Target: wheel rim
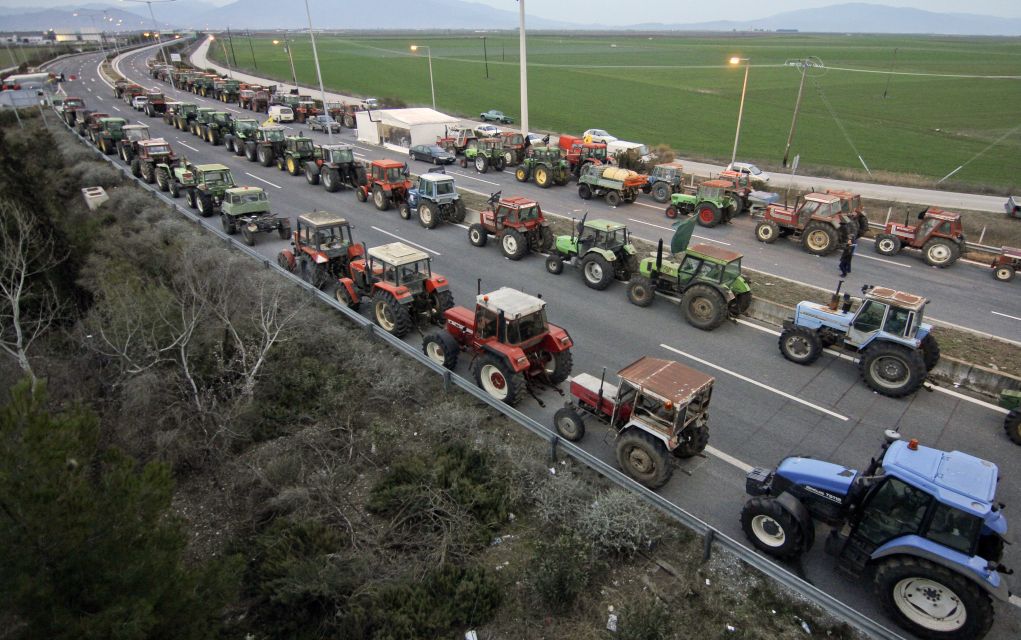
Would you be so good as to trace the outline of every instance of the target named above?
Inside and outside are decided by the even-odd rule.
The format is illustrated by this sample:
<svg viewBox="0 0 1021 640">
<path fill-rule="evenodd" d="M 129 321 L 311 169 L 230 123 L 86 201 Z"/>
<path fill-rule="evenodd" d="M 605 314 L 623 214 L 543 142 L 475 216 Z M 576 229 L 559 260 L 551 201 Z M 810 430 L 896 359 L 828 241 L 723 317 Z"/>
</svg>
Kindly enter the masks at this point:
<svg viewBox="0 0 1021 640">
<path fill-rule="evenodd" d="M 638 300 L 646 300 L 649 296 L 649 292 L 643 284 L 637 284 L 632 287 L 633 296 Z"/>
<path fill-rule="evenodd" d="M 323 175 L 323 181 L 325 186 L 333 188 L 332 187 L 332 183 L 333 183 L 332 179 L 331 174 L 332 173 L 328 172 Z"/>
<path fill-rule="evenodd" d="M 710 299 L 704 296 L 696 296 L 689 305 L 688 310 L 692 316 L 699 320 L 707 321 L 713 317 L 715 306 Z"/>
<path fill-rule="evenodd" d="M 715 215 L 712 209 L 708 208 L 704 208 L 700 210 L 699 215 L 700 220 L 705 223 L 712 223 L 715 219 Z"/>
<path fill-rule="evenodd" d="M 335 291 L 335 297 L 337 301 L 346 306 L 348 304 L 347 293 L 342 284 L 338 284 L 337 288 Z"/>
<path fill-rule="evenodd" d="M 478 156 L 475 160 L 475 166 L 478 171 L 481 171 L 485 165 L 485 163 L 482 156 Z"/>
<path fill-rule="evenodd" d="M 808 356 L 810 352 L 810 348 L 808 340 L 798 334 L 787 338 L 785 342 L 785 345 L 789 354 L 797 358 L 802 359 Z"/>
<path fill-rule="evenodd" d="M 570 439 L 577 437 L 579 431 L 574 421 L 566 416 L 561 416 L 557 423 L 557 430 Z"/>
<path fill-rule="evenodd" d="M 678 213 L 676 207 L 671 206 L 666 209 L 665 214 L 667 218 L 673 219 L 677 217 Z"/>
<path fill-rule="evenodd" d="M 383 193 L 380 189 L 374 192 L 374 202 L 377 206 L 381 206 L 383 203 Z"/>
<path fill-rule="evenodd" d="M 296 166 L 294 161 L 292 157 L 287 160 L 287 165 L 288 171 L 294 173 L 296 169 Z"/>
<path fill-rule="evenodd" d="M 540 168 L 536 170 L 535 176 L 538 183 L 544 183 L 547 181 L 548 177 L 547 171 L 543 168 Z"/>
<path fill-rule="evenodd" d="M 819 251 L 826 249 L 830 243 L 830 239 L 826 232 L 821 230 L 815 230 L 810 232 L 806 238 L 806 242 L 810 248 Z"/>
<path fill-rule="evenodd" d="M 758 234 L 759 239 L 764 241 L 769 240 L 773 237 L 773 233 L 771 227 L 764 225 L 759 227 Z"/>
<path fill-rule="evenodd" d="M 506 252 L 512 254 L 516 254 L 518 250 L 518 244 L 515 238 L 511 235 L 505 235 L 503 238 L 503 245 Z"/>
<path fill-rule="evenodd" d="M 908 382 L 910 375 L 910 369 L 902 358 L 891 355 L 877 357 L 871 364 L 870 369 L 873 378 L 877 384 L 886 388 L 894 389 L 899 388 Z"/>
<path fill-rule="evenodd" d="M 655 461 L 651 455 L 643 448 L 638 446 L 632 446 L 627 453 L 626 459 L 629 465 L 636 474 L 645 476 L 652 474 L 655 470 Z"/>
<path fill-rule="evenodd" d="M 487 364 L 483 366 L 480 377 L 484 390 L 491 395 L 501 400 L 505 399 L 508 394 L 507 382 L 502 372 L 497 366 L 491 364 Z"/>
<path fill-rule="evenodd" d="M 421 219 L 427 224 L 431 224 L 433 219 L 432 209 L 428 207 L 424 207 L 419 210 Z"/>
<path fill-rule="evenodd" d="M 751 524 L 752 531 L 756 538 L 758 540 L 765 545 L 774 548 L 781 547 L 786 541 L 786 537 L 782 526 L 775 520 L 771 517 L 766 515 L 757 515 L 752 519 Z"/>
<path fill-rule="evenodd" d="M 995 275 L 998 280 L 1002 280 L 1004 281 L 1010 279 L 1012 274 L 1012 270 L 1006 267 L 1001 267 L 996 270 Z"/>
<path fill-rule="evenodd" d="M 931 261 L 937 263 L 942 263 L 949 260 L 951 253 L 949 247 L 940 243 L 941 244 L 936 244 L 930 247 L 928 251 L 928 255 Z"/>
<path fill-rule="evenodd" d="M 472 229 L 470 232 L 472 244 L 477 244 L 481 241 L 481 236 L 480 232 L 476 229 Z"/>
<path fill-rule="evenodd" d="M 881 252 L 888 253 L 892 253 L 894 248 L 894 242 L 889 239 L 881 239 L 878 246 Z"/>
<path fill-rule="evenodd" d="M 394 329 L 395 321 L 392 311 L 386 302 L 381 301 L 376 303 L 376 319 L 380 326 L 388 332 Z"/>
<path fill-rule="evenodd" d="M 438 364 L 443 364 L 445 360 L 445 354 L 441 345 L 437 342 L 429 342 L 426 346 L 426 354 L 429 359 Z"/>
<path fill-rule="evenodd" d="M 893 600 L 899 611 L 912 622 L 928 630 L 944 632 L 953 631 L 962 628 L 967 619 L 967 610 L 960 598 L 953 590 L 940 583 L 926 578 L 916 577 L 910 577 L 900 580 L 893 588 Z"/>
<path fill-rule="evenodd" d="M 586 264 L 585 269 L 585 276 L 592 282 L 600 282 L 603 278 L 603 271 L 601 266 L 597 262 L 593 261 Z"/>
</svg>

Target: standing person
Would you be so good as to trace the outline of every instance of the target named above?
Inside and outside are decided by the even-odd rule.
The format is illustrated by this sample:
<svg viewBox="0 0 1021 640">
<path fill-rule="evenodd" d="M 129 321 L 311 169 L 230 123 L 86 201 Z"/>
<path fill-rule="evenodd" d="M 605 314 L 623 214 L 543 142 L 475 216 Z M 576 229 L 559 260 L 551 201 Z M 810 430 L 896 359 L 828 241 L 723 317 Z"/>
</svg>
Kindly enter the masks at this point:
<svg viewBox="0 0 1021 640">
<path fill-rule="evenodd" d="M 839 262 L 839 268 L 841 273 L 841 277 L 846 277 L 851 271 L 851 261 L 856 248 L 856 238 L 854 236 L 849 237 L 842 251 Z"/>
</svg>

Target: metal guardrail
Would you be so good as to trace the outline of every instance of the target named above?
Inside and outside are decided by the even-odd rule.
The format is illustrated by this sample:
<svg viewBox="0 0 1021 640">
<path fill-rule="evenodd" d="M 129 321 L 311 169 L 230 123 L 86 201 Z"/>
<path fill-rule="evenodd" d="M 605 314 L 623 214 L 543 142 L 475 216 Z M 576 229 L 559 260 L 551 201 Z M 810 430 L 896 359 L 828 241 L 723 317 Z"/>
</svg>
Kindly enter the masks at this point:
<svg viewBox="0 0 1021 640">
<path fill-rule="evenodd" d="M 570 442 L 561 439 L 556 433 L 532 418 L 494 398 L 472 382 L 428 359 L 423 352 L 382 330 L 371 321 L 279 265 L 211 225 L 202 224 L 202 218 L 130 173 L 129 168 L 117 163 L 114 159 L 87 145 L 98 155 L 160 200 L 173 207 L 177 212 L 198 225 L 204 231 L 221 238 L 229 249 L 236 250 L 261 263 L 264 267 L 290 280 L 292 284 L 309 292 L 312 297 L 326 304 L 355 324 L 365 329 L 367 335 L 379 339 L 442 377 L 445 388 L 456 387 L 489 406 L 550 444 L 550 457 L 555 460 L 559 451 L 566 454 L 618 486 L 631 492 L 650 505 L 704 538 L 704 559 L 710 558 L 714 544 L 718 545 L 757 570 L 839 619 L 874 637 L 884 640 L 906 640 L 902 636 L 815 586 L 762 556 L 675 504 L 635 481 L 617 469 Z"/>
</svg>

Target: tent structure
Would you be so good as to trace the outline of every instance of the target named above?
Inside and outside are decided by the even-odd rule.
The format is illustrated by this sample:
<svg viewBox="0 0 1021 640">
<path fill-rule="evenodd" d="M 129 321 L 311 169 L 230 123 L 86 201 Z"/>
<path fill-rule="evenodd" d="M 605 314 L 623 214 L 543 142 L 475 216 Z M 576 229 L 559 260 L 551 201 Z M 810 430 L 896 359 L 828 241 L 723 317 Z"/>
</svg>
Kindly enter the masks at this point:
<svg viewBox="0 0 1021 640">
<path fill-rule="evenodd" d="M 447 128 L 460 122 L 460 120 L 429 108 L 406 108 L 400 109 L 362 111 L 356 112 L 356 121 L 358 140 L 362 142 L 406 148 L 414 145 L 435 143 L 438 137 L 444 136 Z"/>
</svg>

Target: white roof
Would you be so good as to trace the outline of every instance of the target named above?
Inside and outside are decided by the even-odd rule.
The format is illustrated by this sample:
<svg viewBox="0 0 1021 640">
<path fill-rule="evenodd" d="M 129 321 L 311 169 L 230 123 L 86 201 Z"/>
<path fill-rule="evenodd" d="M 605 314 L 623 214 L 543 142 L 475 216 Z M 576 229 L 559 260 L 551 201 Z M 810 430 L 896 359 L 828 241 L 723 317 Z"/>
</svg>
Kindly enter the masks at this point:
<svg viewBox="0 0 1021 640">
<path fill-rule="evenodd" d="M 367 249 L 369 256 L 378 259 L 395 266 L 400 266 L 422 260 L 428 259 L 428 255 L 421 251 L 399 242 L 389 244 Z"/>
<path fill-rule="evenodd" d="M 429 108 L 406 108 L 404 109 L 393 109 L 376 111 L 384 124 L 396 125 L 407 127 L 418 125 L 439 124 L 457 124 L 460 120 Z"/>
<path fill-rule="evenodd" d="M 508 287 L 503 287 L 493 292 L 477 296 L 477 304 L 482 305 L 496 313 L 503 311 L 507 320 L 513 320 L 533 313 L 540 310 L 545 306 L 545 302 L 541 299 Z"/>
<path fill-rule="evenodd" d="M 420 175 L 419 178 L 428 181 L 438 182 L 445 181 L 454 181 L 453 177 L 440 172 L 428 172 Z"/>
</svg>

